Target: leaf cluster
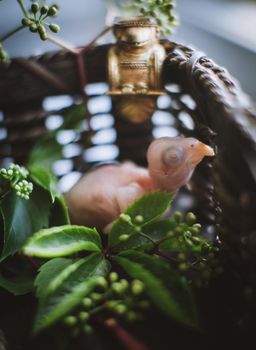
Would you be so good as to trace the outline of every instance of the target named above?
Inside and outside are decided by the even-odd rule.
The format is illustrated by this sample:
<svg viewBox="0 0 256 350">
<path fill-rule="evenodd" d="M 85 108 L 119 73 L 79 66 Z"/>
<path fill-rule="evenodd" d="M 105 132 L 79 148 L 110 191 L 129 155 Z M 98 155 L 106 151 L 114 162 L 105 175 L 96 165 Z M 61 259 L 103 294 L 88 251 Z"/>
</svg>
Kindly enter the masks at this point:
<svg viewBox="0 0 256 350">
<path fill-rule="evenodd" d="M 162 214 L 169 208 L 173 195 L 160 192 L 156 192 L 145 195 L 133 203 L 112 226 L 108 235 L 108 244 L 104 245 L 98 230 L 82 226 L 66 225 L 40 230 L 30 237 L 23 247 L 22 251 L 25 255 L 39 259 L 41 266 L 35 282 L 39 304 L 35 322 L 35 332 L 40 331 L 62 320 L 76 332 L 83 331 L 90 333 L 92 329 L 91 321 L 98 313 L 106 319 L 124 316 L 126 321 L 135 321 L 140 319 L 143 312 L 141 305 L 146 305 L 150 303 L 164 314 L 184 326 L 198 329 L 199 323 L 193 293 L 189 280 L 180 272 L 176 258 L 177 252 L 171 245 L 169 251 L 163 254 L 162 244 L 166 242 L 179 242 L 178 238 L 169 234 L 181 225 L 180 215 L 175 214 L 176 218 L 162 218 Z M 185 230 L 196 228 L 193 215 L 189 213 L 184 224 Z M 185 246 L 190 255 L 198 251 L 198 245 Z M 122 275 L 120 279 L 116 273 L 116 269 Z M 198 235 L 199 239 L 205 244 L 205 240 Z M 44 259 L 53 258 L 45 263 Z M 187 262 L 188 266 L 192 266 L 192 262 Z M 210 248 L 211 244 L 207 243 Z"/>
</svg>

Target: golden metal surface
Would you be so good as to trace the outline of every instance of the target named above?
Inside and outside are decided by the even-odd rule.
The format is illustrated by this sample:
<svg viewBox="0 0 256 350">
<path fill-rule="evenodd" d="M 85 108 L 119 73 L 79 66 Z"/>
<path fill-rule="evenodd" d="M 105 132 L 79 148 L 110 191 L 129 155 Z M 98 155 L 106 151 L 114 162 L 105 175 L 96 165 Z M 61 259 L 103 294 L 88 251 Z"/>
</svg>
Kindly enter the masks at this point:
<svg viewBox="0 0 256 350">
<path fill-rule="evenodd" d="M 121 20 L 114 25 L 114 34 L 117 40 L 116 44 L 109 50 L 108 59 L 108 77 L 110 88 L 108 94 L 113 97 L 113 101 L 118 105 L 118 114 L 123 117 L 137 123 L 145 121 L 150 117 L 154 110 L 156 97 L 165 93 L 161 85 L 161 73 L 162 65 L 166 55 L 163 46 L 158 43 L 159 30 L 158 26 L 147 17 L 136 17 L 126 20 Z"/>
</svg>

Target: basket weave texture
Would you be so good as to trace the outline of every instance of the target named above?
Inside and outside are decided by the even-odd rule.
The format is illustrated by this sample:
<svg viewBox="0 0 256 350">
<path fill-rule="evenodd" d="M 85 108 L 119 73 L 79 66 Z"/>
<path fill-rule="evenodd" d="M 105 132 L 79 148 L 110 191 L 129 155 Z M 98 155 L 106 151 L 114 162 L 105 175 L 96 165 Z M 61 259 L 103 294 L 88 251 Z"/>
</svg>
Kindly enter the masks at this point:
<svg viewBox="0 0 256 350">
<path fill-rule="evenodd" d="M 213 159 L 205 161 L 199 166 L 193 177 L 190 188 L 196 199 L 198 212 L 201 220 L 213 225 L 231 261 L 237 269 L 243 269 L 245 283 L 256 288 L 256 273 L 254 268 L 256 243 L 256 115 L 248 99 L 241 90 L 238 84 L 225 69 L 220 67 L 202 53 L 176 43 L 162 40 L 167 53 L 162 77 L 166 90 L 166 97 L 158 101 L 156 113 L 152 120 L 142 124 L 136 125 L 118 118 L 114 104 L 108 110 L 93 112 L 91 118 L 99 119 L 107 113 L 114 116 L 111 127 L 117 132 L 115 140 L 109 142 L 118 145 L 120 160 L 129 158 L 140 164 L 145 164 L 145 151 L 152 138 L 152 131 L 156 126 L 153 122 L 161 115 L 164 120 L 160 122 L 162 127 L 169 127 L 174 132 L 195 137 L 212 146 L 217 150 L 217 156 Z M 48 96 L 70 95 L 74 100 L 81 97 L 80 79 L 75 58 L 72 54 L 61 51 L 27 59 L 14 59 L 8 67 L 0 65 L 0 106 L 3 116 L 0 127 L 4 130 L 6 136 L 0 139 L 0 156 L 3 162 L 10 158 L 19 163 L 25 163 L 31 146 L 43 135 L 47 132 L 46 121 L 52 114 L 65 115 L 67 107 L 57 110 L 44 110 L 42 101 Z M 110 44 L 92 48 L 84 57 L 88 85 L 107 81 L 106 62 L 107 54 Z M 84 128 L 72 142 L 79 147 L 75 155 L 67 156 L 72 165 L 69 171 L 73 170 L 85 171 L 89 165 L 83 152 L 90 147 L 109 146 L 101 141 L 93 141 L 92 135 L 88 138 L 89 131 Z M 88 93 L 88 103 L 97 103 L 97 99 L 103 96 Z M 94 135 L 103 131 L 106 126 L 93 128 Z M 189 126 L 184 122 L 184 118 L 190 121 Z"/>
</svg>

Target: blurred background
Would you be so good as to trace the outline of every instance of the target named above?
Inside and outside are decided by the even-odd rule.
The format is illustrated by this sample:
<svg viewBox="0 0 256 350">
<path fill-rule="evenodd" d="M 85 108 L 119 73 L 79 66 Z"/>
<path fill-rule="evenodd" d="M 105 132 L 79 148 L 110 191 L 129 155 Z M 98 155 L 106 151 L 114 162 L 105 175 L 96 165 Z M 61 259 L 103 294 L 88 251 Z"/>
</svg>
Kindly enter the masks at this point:
<svg viewBox="0 0 256 350">
<path fill-rule="evenodd" d="M 179 19 L 179 24 L 170 39 L 191 45 L 203 51 L 221 65 L 225 66 L 240 82 L 244 90 L 256 101 L 256 0 L 177 0 L 176 12 Z M 56 22 L 62 27 L 59 36 L 75 45 L 84 45 L 104 28 L 106 16 L 106 4 L 104 0 L 58 0 L 61 9 Z M 31 35 L 27 30 L 23 30 L 7 41 L 5 47 L 12 56 L 28 56 L 34 54 L 40 54 L 49 50 L 56 50 L 56 46 L 48 42 L 43 42 L 39 40 L 37 35 Z M 14 28 L 20 20 L 21 14 L 15 0 L 5 0 L 0 2 L 0 36 Z M 105 37 L 103 41 L 110 41 L 111 37 Z"/>
</svg>

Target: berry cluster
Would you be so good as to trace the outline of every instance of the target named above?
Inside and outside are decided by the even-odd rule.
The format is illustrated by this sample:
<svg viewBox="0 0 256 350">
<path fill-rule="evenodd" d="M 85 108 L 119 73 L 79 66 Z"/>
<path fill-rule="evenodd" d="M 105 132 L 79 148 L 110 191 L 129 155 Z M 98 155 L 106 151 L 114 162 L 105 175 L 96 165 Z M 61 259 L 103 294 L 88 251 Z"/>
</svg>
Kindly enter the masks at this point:
<svg viewBox="0 0 256 350">
<path fill-rule="evenodd" d="M 106 322 L 120 318 L 124 319 L 128 322 L 135 322 L 142 319 L 142 312 L 150 307 L 149 301 L 143 298 L 144 284 L 140 281 L 136 279 L 131 281 L 121 278 L 121 280 L 116 272 L 111 272 L 107 278 L 99 277 L 98 276 L 95 289 L 86 297 L 82 301 L 78 309 L 71 315 L 66 316 L 63 321 L 65 325 L 71 327 L 73 336 L 77 336 L 82 332 L 90 335 L 93 331 L 92 322 L 93 317 L 99 312 L 103 315 Z"/>
<path fill-rule="evenodd" d="M 170 257 L 176 258 L 176 265 L 179 272 L 187 278 L 189 282 L 199 287 L 203 285 L 207 285 L 212 274 L 219 274 L 221 270 L 217 256 L 219 249 L 216 245 L 208 241 L 203 237 L 202 232 L 201 225 L 196 222 L 196 216 L 191 212 L 187 213 L 184 219 L 181 212 L 175 212 L 173 218 L 174 220 L 172 229 L 166 234 L 166 238 L 158 246 L 159 251 L 168 253 Z"/>
<path fill-rule="evenodd" d="M 175 17 L 173 14 L 174 5 L 173 0 L 135 0 L 133 6 L 135 6 L 141 15 L 145 16 L 149 16 L 155 19 L 156 22 L 159 26 L 164 34 L 170 34 L 172 30 L 172 28 L 176 23 Z"/>
<path fill-rule="evenodd" d="M 40 7 L 38 3 L 34 2 L 31 6 L 30 13 L 28 13 L 28 15 L 23 18 L 21 22 L 23 26 L 28 27 L 29 27 L 29 30 L 33 33 L 38 33 L 42 41 L 43 40 L 47 40 L 47 32 L 46 27 L 47 27 L 54 33 L 58 33 L 60 29 L 60 28 L 57 24 L 53 23 L 49 23 L 45 21 L 47 18 L 56 16 L 58 10 L 57 5 L 53 5 L 49 7 L 46 5 L 44 5 Z"/>
<path fill-rule="evenodd" d="M 29 182 L 26 180 L 29 174 L 29 172 L 25 168 L 20 166 L 16 164 L 10 164 L 9 168 L 7 169 L 3 168 L 0 170 L 0 174 L 9 184 L 11 188 L 15 190 L 16 194 L 22 198 L 27 200 L 29 199 L 29 195 L 32 193 L 33 189 L 33 183 Z"/>
</svg>

